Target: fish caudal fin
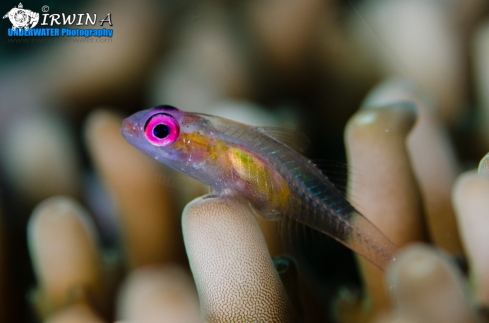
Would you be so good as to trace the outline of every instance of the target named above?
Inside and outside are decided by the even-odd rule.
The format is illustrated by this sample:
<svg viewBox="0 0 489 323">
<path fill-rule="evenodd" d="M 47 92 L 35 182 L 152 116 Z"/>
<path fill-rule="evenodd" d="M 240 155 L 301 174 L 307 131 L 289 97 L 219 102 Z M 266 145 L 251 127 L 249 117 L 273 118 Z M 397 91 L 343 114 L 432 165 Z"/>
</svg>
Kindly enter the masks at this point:
<svg viewBox="0 0 489 323">
<path fill-rule="evenodd" d="M 349 215 L 348 222 L 345 228 L 347 234 L 343 235 L 342 239 L 335 238 L 348 247 L 360 255 L 383 271 L 390 262 L 395 261 L 394 254 L 400 249 L 393 243 L 375 226 L 366 218 L 356 211 Z"/>
</svg>

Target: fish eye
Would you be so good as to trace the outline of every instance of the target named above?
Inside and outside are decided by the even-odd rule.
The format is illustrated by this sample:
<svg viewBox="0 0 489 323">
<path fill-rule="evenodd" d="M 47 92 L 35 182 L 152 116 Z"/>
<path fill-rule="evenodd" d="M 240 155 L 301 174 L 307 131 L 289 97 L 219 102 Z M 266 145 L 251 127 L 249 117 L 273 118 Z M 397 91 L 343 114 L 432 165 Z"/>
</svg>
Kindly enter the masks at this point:
<svg viewBox="0 0 489 323">
<path fill-rule="evenodd" d="M 178 139 L 180 131 L 179 125 L 176 119 L 172 116 L 168 114 L 164 113 L 158 113 L 149 117 L 145 124 L 144 131 L 145 136 L 151 144 L 158 146 L 168 146 L 174 143 Z"/>
<path fill-rule="evenodd" d="M 160 139 L 164 139 L 165 138 L 170 134 L 170 130 L 168 126 L 164 124 L 157 124 L 153 129 L 153 135 L 158 138 Z"/>
</svg>

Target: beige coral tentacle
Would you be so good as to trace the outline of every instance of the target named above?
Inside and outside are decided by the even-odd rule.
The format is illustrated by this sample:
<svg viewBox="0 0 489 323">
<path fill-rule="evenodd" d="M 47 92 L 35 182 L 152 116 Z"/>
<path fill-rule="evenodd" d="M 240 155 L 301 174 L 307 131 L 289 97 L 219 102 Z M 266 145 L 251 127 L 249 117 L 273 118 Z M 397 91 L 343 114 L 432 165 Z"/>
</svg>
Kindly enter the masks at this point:
<svg viewBox="0 0 489 323">
<path fill-rule="evenodd" d="M 293 322 L 287 297 L 269 254 L 263 235 L 257 222 L 247 205 L 237 200 L 227 197 L 201 197 L 188 204 L 184 210 L 182 220 L 185 244 L 188 256 L 197 287 L 201 304 L 201 309 L 204 319 L 209 322 Z"/>
</svg>

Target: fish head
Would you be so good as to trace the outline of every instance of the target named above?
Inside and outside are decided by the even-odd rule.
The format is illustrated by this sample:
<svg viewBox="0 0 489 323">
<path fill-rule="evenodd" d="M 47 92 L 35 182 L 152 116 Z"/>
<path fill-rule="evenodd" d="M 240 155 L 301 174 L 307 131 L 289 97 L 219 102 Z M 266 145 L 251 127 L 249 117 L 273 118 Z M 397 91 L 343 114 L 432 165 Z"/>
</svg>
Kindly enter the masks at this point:
<svg viewBox="0 0 489 323">
<path fill-rule="evenodd" d="M 192 113 L 182 111 L 172 106 L 164 105 L 147 110 L 140 111 L 125 119 L 124 119 L 121 132 L 123 137 L 131 144 L 140 150 L 161 162 L 183 173 L 199 180 L 207 184 L 209 175 L 204 168 L 211 155 L 214 155 L 212 144 L 213 139 L 206 135 L 206 125 L 209 122 L 204 118 Z"/>
</svg>

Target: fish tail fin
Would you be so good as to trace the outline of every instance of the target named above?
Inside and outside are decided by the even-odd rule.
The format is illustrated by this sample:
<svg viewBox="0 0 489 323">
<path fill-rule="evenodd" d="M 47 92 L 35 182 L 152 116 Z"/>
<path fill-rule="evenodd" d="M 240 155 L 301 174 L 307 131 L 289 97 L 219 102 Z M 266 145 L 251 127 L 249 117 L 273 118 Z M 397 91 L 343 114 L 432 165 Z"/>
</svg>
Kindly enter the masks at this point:
<svg viewBox="0 0 489 323">
<path fill-rule="evenodd" d="M 349 223 L 345 226 L 345 233 L 341 239 L 334 238 L 338 240 L 349 248 L 363 257 L 381 270 L 385 271 L 386 266 L 391 262 L 396 260 L 394 256 L 399 249 L 396 245 L 389 240 L 381 231 L 359 212 L 355 211 L 349 215 L 347 222 Z"/>
</svg>

